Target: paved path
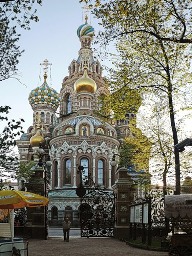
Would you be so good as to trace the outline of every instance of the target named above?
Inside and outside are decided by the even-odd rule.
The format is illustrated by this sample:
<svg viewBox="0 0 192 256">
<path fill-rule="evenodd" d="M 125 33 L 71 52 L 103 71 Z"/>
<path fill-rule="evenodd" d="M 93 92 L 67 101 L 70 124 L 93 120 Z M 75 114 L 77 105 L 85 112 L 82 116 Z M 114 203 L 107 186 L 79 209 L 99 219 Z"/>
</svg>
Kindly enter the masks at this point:
<svg viewBox="0 0 192 256">
<path fill-rule="evenodd" d="M 29 240 L 29 256 L 87 256 L 141 256 L 139 255 L 146 256 L 168 256 L 168 253 L 164 252 L 151 251 L 134 248 L 129 246 L 124 242 L 117 240 L 113 238 L 90 238 L 70 237 L 70 242 L 65 242 L 60 238 L 53 238 L 46 240 L 32 240 L 34 239 Z"/>
</svg>

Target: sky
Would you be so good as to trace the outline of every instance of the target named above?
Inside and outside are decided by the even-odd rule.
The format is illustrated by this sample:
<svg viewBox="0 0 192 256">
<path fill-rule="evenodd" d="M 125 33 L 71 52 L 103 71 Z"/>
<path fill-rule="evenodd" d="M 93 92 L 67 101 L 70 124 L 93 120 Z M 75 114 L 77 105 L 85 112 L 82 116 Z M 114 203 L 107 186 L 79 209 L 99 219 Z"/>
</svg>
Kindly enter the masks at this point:
<svg viewBox="0 0 192 256">
<path fill-rule="evenodd" d="M 28 100 L 28 96 L 32 90 L 43 83 L 43 71 L 40 65 L 46 58 L 51 64 L 51 77 L 48 73 L 48 85 L 55 89 L 58 93 L 60 91 L 63 78 L 68 75 L 68 67 L 73 59 L 77 59 L 80 46 L 80 42 L 76 32 L 79 26 L 84 23 L 83 12 L 82 8 L 85 4 L 80 4 L 78 0 L 44 0 L 42 6 L 38 8 L 39 23 L 33 22 L 31 24 L 31 29 L 27 31 L 23 30 L 21 32 L 21 37 L 19 43 L 20 47 L 24 50 L 18 66 L 18 74 L 17 79 L 11 78 L 0 83 L 0 102 L 1 106 L 8 105 L 12 108 L 9 115 L 9 118 L 13 118 L 17 120 L 22 118 L 26 121 L 23 125 L 25 132 L 27 128 L 32 125 L 32 116 L 33 112 Z M 93 17 L 89 17 L 88 23 L 94 27 L 96 35 L 101 28 L 98 24 L 98 20 L 94 19 Z"/>
<path fill-rule="evenodd" d="M 44 0 L 43 5 L 38 7 L 38 11 L 39 23 L 32 22 L 29 31 L 22 30 L 19 45 L 24 51 L 20 59 L 18 67 L 18 74 L 15 78 L 11 78 L 0 83 L 0 106 L 8 105 L 12 108 L 9 115 L 10 120 L 12 118 L 16 120 L 23 118 L 25 122 L 23 126 L 25 132 L 27 131 L 28 127 L 32 125 L 32 121 L 33 111 L 28 101 L 28 97 L 31 91 L 43 83 L 43 71 L 40 65 L 46 58 L 51 64 L 51 77 L 48 73 L 48 85 L 55 89 L 58 92 L 60 92 L 63 78 L 68 75 L 68 67 L 73 59 L 77 59 L 80 46 L 80 42 L 76 32 L 79 26 L 84 23 L 83 14 L 83 8 L 84 4 L 80 4 L 78 0 Z M 88 23 L 94 27 L 96 35 L 102 28 L 98 25 L 99 21 L 93 17 L 89 18 Z M 190 124 L 189 135 L 191 137 L 191 126 Z M 104 64 L 100 59 L 102 65 Z"/>
</svg>

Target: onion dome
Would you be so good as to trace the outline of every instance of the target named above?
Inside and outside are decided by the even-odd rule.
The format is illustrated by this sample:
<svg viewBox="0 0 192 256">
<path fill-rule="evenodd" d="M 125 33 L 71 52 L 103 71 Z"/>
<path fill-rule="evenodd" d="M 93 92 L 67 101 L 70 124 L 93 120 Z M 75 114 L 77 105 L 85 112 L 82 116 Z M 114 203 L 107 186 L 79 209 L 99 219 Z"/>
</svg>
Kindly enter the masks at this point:
<svg viewBox="0 0 192 256">
<path fill-rule="evenodd" d="M 28 141 L 29 139 L 28 134 L 27 133 L 23 133 L 20 138 L 21 141 Z"/>
<path fill-rule="evenodd" d="M 87 68 L 86 70 L 85 68 L 83 76 L 76 81 L 74 85 L 74 90 L 78 93 L 84 92 L 95 93 L 95 92 L 97 88 L 97 86 L 94 80 L 88 76 L 87 72 Z"/>
<path fill-rule="evenodd" d="M 42 137 L 42 133 L 40 129 L 37 129 L 37 130 L 36 134 L 31 137 L 30 139 L 30 143 L 31 147 L 38 147 L 46 142 L 45 141 L 45 140 L 43 136 Z"/>
<path fill-rule="evenodd" d="M 92 37 L 94 36 L 94 29 L 91 25 L 87 24 L 87 22 L 84 24 L 80 25 L 78 29 L 77 30 L 77 34 L 79 38 L 83 36 L 87 36 Z"/>
<path fill-rule="evenodd" d="M 56 111 L 57 107 L 58 108 L 60 100 L 59 95 L 53 88 L 49 87 L 46 81 L 47 76 L 45 73 L 44 78 L 44 83 L 40 86 L 31 91 L 31 92 L 28 99 L 29 99 L 29 102 L 33 109 L 44 106 L 48 107 L 48 106 L 52 108 L 52 109 Z"/>
</svg>

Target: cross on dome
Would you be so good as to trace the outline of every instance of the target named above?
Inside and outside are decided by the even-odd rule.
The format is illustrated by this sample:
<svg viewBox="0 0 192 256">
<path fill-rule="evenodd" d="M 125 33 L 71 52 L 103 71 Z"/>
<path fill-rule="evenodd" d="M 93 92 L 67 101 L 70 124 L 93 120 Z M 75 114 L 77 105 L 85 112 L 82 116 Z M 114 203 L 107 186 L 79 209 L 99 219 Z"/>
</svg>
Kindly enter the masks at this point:
<svg viewBox="0 0 192 256">
<path fill-rule="evenodd" d="M 88 17 L 90 17 L 90 13 L 92 8 L 91 6 L 85 5 L 86 6 L 82 7 L 83 11 L 83 22 L 85 20 L 86 25 L 88 22 Z"/>
<path fill-rule="evenodd" d="M 46 80 L 48 71 L 48 67 L 52 65 L 52 63 L 48 63 L 50 62 L 46 59 L 42 62 L 44 63 L 40 63 L 41 66 L 43 66 L 44 74 L 44 78 L 46 82 Z"/>
</svg>

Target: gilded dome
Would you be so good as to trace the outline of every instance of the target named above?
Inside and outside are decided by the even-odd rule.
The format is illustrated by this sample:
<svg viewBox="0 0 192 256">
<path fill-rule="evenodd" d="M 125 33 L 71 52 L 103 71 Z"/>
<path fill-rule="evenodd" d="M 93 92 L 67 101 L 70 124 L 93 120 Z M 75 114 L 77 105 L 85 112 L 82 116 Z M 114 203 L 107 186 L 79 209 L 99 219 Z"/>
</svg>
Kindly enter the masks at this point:
<svg viewBox="0 0 192 256">
<path fill-rule="evenodd" d="M 35 135 L 33 135 L 30 139 L 30 145 L 33 147 L 39 147 L 39 145 L 44 143 L 45 141 L 44 136 L 43 138 L 42 133 L 40 129 L 38 129 Z"/>
<path fill-rule="evenodd" d="M 74 85 L 74 89 L 77 93 L 84 92 L 95 93 L 95 92 L 97 88 L 97 86 L 94 80 L 88 76 L 87 71 L 85 68 L 83 76 L 76 81 Z"/>
<path fill-rule="evenodd" d="M 40 105 L 41 106 L 49 106 L 53 109 L 55 110 L 58 108 L 60 100 L 59 95 L 53 88 L 49 87 L 46 81 L 47 76 L 45 74 L 44 79 L 44 83 L 40 86 L 31 91 L 31 92 L 29 95 L 29 102 L 33 109 Z"/>
</svg>

